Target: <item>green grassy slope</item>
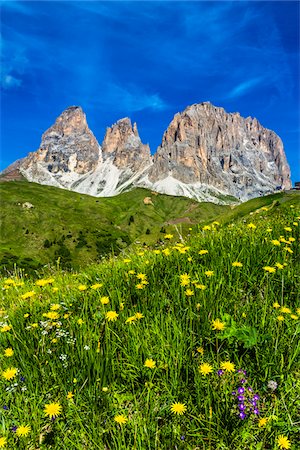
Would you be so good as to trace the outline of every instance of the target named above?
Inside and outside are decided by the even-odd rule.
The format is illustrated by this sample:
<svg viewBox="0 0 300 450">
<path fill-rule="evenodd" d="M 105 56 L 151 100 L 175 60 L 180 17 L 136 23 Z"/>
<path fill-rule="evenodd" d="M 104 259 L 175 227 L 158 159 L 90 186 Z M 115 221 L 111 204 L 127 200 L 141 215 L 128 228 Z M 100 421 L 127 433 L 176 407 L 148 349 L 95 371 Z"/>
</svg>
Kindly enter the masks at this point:
<svg viewBox="0 0 300 450">
<path fill-rule="evenodd" d="M 0 241 L 0 267 L 13 268 L 15 264 L 28 270 L 38 268 L 46 264 L 54 264 L 60 257 L 60 264 L 65 267 L 79 267 L 98 260 L 113 250 L 116 254 L 127 246 L 137 241 L 143 244 L 152 245 L 158 242 L 166 232 L 185 235 L 189 232 L 191 227 L 217 219 L 226 222 L 245 215 L 254 210 L 265 205 L 269 205 L 276 200 L 285 201 L 289 198 L 289 194 L 278 193 L 272 196 L 260 198 L 235 207 L 217 205 L 210 203 L 199 203 L 191 199 L 152 193 L 145 189 L 136 189 L 111 198 L 97 198 L 56 188 L 22 181 L 0 183 L 1 232 Z M 153 204 L 145 205 L 143 201 L 145 197 L 151 197 Z M 35 207 L 28 209 L 21 206 L 27 201 Z M 296 194 L 290 194 L 293 198 Z"/>
</svg>

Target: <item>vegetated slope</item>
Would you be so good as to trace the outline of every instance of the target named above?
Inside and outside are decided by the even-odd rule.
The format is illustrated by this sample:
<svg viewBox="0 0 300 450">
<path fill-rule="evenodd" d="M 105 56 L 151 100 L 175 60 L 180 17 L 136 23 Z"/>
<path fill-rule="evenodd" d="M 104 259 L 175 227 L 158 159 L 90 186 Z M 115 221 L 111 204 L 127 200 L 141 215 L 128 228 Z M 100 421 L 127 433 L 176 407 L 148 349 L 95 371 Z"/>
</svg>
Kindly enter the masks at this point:
<svg viewBox="0 0 300 450">
<path fill-rule="evenodd" d="M 183 218 L 183 222 L 194 223 L 212 219 L 230 207 L 211 204 L 200 204 L 194 200 L 151 193 L 144 189 L 136 189 L 115 197 L 103 198 L 96 198 L 52 187 L 20 181 L 18 182 L 0 183 L 1 221 L 1 242 L 0 257 L 1 265 L 10 268 L 16 263 L 19 267 L 30 268 L 38 268 L 42 264 L 54 263 L 59 257 L 61 264 L 65 267 L 84 265 L 100 258 L 113 250 L 115 254 L 138 238 L 142 243 L 153 244 L 170 229 L 174 229 L 174 225 L 165 226 L 166 222 Z M 152 204 L 144 205 L 145 197 L 151 197 Z"/>
<path fill-rule="evenodd" d="M 299 277 L 300 210 L 299 195 L 288 195 L 269 200 L 269 206 L 265 207 L 260 198 L 253 207 L 261 206 L 256 211 L 224 226 L 216 223 L 192 230 L 192 235 L 183 243 L 174 236 L 158 249 L 147 250 L 139 249 L 71 274 L 58 271 L 45 272 L 43 279 L 37 280 L 24 275 L 1 279 L 0 330 L 1 365 L 0 388 L 1 419 L 0 438 L 10 449 L 35 448 L 59 450 L 147 450 L 193 449 L 218 450 L 271 450 L 279 448 L 298 449 L 299 427 L 298 428 L 300 300 Z"/>
</svg>

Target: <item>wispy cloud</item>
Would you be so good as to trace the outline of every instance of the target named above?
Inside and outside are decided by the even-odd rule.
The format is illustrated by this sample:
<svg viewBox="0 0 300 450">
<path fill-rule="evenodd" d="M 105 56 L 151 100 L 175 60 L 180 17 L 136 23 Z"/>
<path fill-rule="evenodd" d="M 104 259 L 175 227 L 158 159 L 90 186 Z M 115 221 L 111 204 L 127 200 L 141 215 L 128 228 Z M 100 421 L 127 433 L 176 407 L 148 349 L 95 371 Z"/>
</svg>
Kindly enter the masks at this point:
<svg viewBox="0 0 300 450">
<path fill-rule="evenodd" d="M 227 96 L 229 98 L 234 98 L 242 96 L 246 94 L 258 85 L 264 83 L 265 79 L 265 76 L 259 76 L 261 77 L 257 77 L 250 79 L 249 79 L 239 84 L 233 89 L 231 90 Z"/>
</svg>

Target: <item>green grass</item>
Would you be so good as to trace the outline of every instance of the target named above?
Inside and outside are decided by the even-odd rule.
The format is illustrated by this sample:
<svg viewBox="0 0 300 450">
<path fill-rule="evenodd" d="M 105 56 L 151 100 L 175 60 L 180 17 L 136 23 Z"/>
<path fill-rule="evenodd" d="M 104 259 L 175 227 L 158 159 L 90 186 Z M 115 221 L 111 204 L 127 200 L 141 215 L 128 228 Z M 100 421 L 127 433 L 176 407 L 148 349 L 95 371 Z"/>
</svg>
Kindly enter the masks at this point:
<svg viewBox="0 0 300 450">
<path fill-rule="evenodd" d="M 213 225 L 194 227 L 191 236 L 178 243 L 176 235 L 157 250 L 137 249 L 72 273 L 53 269 L 39 275 L 50 282 L 44 286 L 21 271 L 2 281 L 2 331 L 0 335 L 1 371 L 0 375 L 1 435 L 7 439 L 7 448 L 72 450 L 91 449 L 125 450 L 129 449 L 246 450 L 278 449 L 278 439 L 281 435 L 290 440 L 292 450 L 299 448 L 299 398 L 300 392 L 299 345 L 299 275 L 300 271 L 299 244 L 300 203 L 297 195 L 277 196 L 254 200 L 250 209 L 244 204 L 233 222 L 230 214 Z M 245 420 L 239 417 L 237 396 L 232 394 L 239 387 L 246 387 L 247 398 L 253 401 L 253 395 L 258 394 L 259 417 L 248 411 Z M 62 405 L 61 414 L 53 421 L 44 415 L 45 405 L 53 402 Z M 27 437 L 18 437 L 12 428 L 27 425 L 32 428 Z M 187 410 L 181 415 L 172 414 L 171 405 L 177 402 L 184 404 Z M 9 368 L 17 368 L 19 372 L 9 382 L 2 374 Z M 217 374 L 225 361 L 234 364 L 234 371 Z M 205 376 L 198 370 L 204 362 L 211 366 L 212 372 Z M 217 318 L 226 325 L 223 331 L 214 330 L 212 324 Z M 113 419 L 120 414 L 129 420 L 121 426 Z M 107 311 L 115 311 L 118 315 L 115 321 L 108 321 Z M 153 369 L 144 366 L 146 359 L 152 359 L 156 363 Z M 4 357 L 4 350 L 12 347 L 13 357 Z M 278 384 L 274 392 L 267 386 L 271 380 Z M 182 286 L 180 275 L 185 275 L 188 285 Z M 44 317 L 52 310 L 60 316 Z M 263 427 L 258 426 L 261 418 L 268 419 Z M 109 297 L 109 304 L 102 304 L 103 297 Z M 242 267 L 231 266 L 236 261 L 242 263 Z M 72 392 L 74 399 L 67 399 L 68 392 Z M 144 316 L 139 319 L 135 316 L 138 311 Z M 214 271 L 210 278 L 205 271 Z M 199 254 L 199 250 L 207 250 L 206 254 Z"/>
</svg>

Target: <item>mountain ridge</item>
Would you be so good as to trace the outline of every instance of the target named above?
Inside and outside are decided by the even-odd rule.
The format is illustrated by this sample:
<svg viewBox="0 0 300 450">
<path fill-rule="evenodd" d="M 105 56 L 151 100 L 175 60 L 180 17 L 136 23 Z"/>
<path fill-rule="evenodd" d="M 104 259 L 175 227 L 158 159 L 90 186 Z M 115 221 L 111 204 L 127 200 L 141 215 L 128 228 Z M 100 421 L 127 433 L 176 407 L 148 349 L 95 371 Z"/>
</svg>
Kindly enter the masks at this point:
<svg viewBox="0 0 300 450">
<path fill-rule="evenodd" d="M 199 201 L 230 202 L 231 197 L 242 201 L 291 187 L 290 172 L 281 139 L 271 130 L 266 129 L 253 117 L 244 118 L 238 113 L 228 113 L 221 107 L 217 107 L 208 102 L 188 106 L 183 112 L 175 114 L 163 136 L 162 141 L 156 152 L 152 156 L 149 145 L 141 142 L 136 123 L 132 124 L 128 117 L 119 120 L 106 130 L 101 146 L 88 126 L 85 115 L 81 107 L 73 106 L 66 109 L 43 135 L 39 149 L 8 167 L 1 176 L 5 176 L 12 170 L 18 170 L 27 180 L 63 188 L 95 196 L 112 196 L 136 187 L 143 187 L 165 194 L 190 197 Z"/>
</svg>

